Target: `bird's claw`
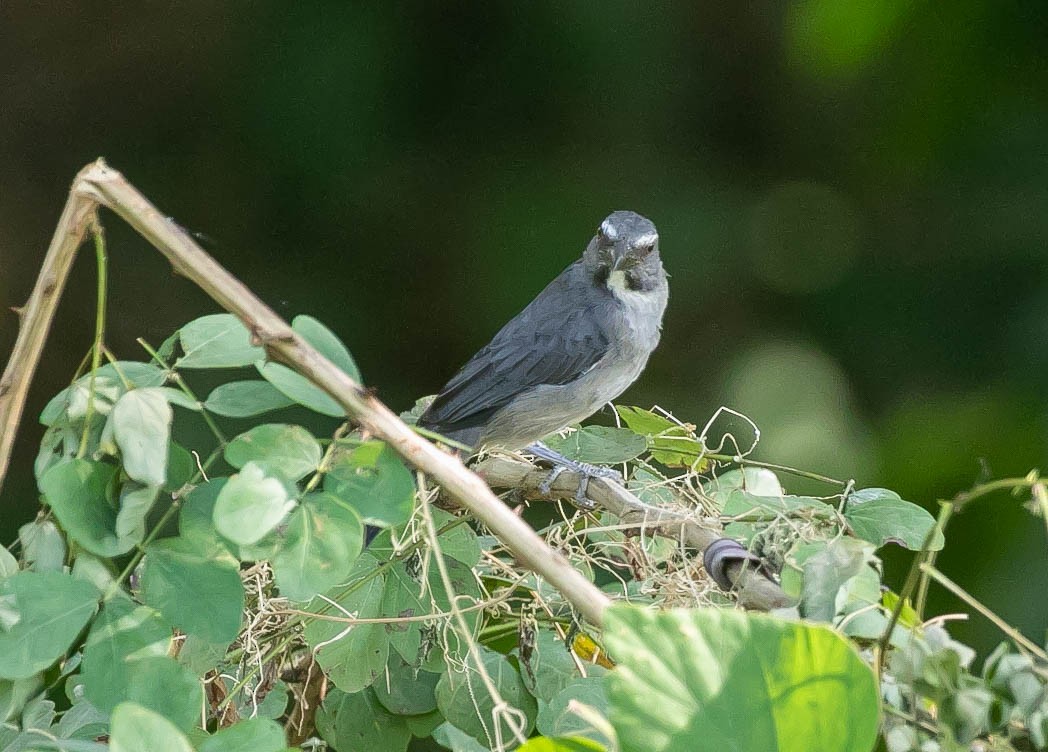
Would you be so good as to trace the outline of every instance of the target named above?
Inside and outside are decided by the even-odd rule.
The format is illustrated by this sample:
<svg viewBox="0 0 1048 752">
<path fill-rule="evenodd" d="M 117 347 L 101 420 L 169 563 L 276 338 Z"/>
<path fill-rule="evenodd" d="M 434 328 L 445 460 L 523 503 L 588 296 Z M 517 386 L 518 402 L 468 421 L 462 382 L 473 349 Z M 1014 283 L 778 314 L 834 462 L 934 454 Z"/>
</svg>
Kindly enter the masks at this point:
<svg viewBox="0 0 1048 752">
<path fill-rule="evenodd" d="M 548 496 L 551 492 L 553 484 L 559 475 L 569 468 L 563 465 L 555 465 L 543 481 L 539 484 L 538 489 L 543 495 Z"/>
</svg>

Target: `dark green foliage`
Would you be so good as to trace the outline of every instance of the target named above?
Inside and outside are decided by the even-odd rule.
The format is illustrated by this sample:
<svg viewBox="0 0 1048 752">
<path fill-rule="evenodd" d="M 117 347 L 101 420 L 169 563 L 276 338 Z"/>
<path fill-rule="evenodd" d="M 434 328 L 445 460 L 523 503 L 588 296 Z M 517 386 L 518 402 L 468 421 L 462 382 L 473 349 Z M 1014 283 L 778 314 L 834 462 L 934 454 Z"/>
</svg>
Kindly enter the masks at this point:
<svg viewBox="0 0 1048 752">
<path fill-rule="evenodd" d="M 564 510 L 543 531 L 564 555 L 617 599 L 602 636 L 585 631 L 562 596 L 521 568 L 500 542 L 478 532 L 467 518 L 417 501 L 415 476 L 391 447 L 335 420 L 342 408 L 298 374 L 267 361 L 240 322 L 225 314 L 194 320 L 161 348 L 165 363 L 114 362 L 78 379 L 48 404 L 41 419 L 48 428 L 35 466 L 47 513 L 19 530 L 20 557 L 0 548 L 0 716 L 0 750 L 282 752 L 297 722 L 339 752 L 361 749 L 401 752 L 418 736 L 456 752 L 515 748 L 546 752 L 694 750 L 871 750 L 879 731 L 890 752 L 956 750 L 974 740 L 992 740 L 1000 750 L 1048 749 L 1044 660 L 1020 640 L 1020 654 L 1004 644 L 973 673 L 974 653 L 937 625 L 921 626 L 915 609 L 883 586 L 878 552 L 895 543 L 924 557 L 946 543 L 935 518 L 888 489 L 834 487 L 826 497 L 789 495 L 774 472 L 709 452 L 694 427 L 656 410 L 619 406 L 622 428 L 589 427 L 548 438 L 550 445 L 580 460 L 624 467 L 628 487 L 648 504 L 700 510 L 781 570 L 781 586 L 797 605 L 774 617 L 719 608 L 729 597 L 704 590 L 692 552 L 646 528 Z M 310 317 L 297 317 L 293 326 L 354 379 L 360 378 L 350 354 L 331 332 Z M 314 410 L 325 432 L 277 419 L 246 426 L 227 421 L 273 413 L 296 403 Z M 206 422 L 212 439 L 175 444 L 170 435 L 186 421 Z M 200 403 L 190 387 L 203 373 L 225 379 Z M 882 641 L 887 651 L 879 691 L 871 665 Z M 365 523 L 383 528 L 369 548 L 363 549 Z M 243 378 L 254 367 L 266 380 Z"/>
</svg>

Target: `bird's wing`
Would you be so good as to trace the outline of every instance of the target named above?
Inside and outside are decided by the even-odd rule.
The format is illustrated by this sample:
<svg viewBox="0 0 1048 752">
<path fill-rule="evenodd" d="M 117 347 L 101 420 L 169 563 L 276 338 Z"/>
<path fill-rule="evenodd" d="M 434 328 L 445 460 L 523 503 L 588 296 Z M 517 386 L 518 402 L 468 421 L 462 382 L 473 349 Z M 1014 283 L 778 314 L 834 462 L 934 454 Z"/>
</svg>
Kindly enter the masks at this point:
<svg viewBox="0 0 1048 752">
<path fill-rule="evenodd" d="M 584 275 L 578 263 L 567 269 L 513 319 L 450 380 L 420 420 L 421 424 L 435 427 L 467 422 L 486 416 L 507 404 L 522 391 L 542 385 L 559 385 L 571 382 L 595 365 L 608 352 L 610 339 L 601 324 L 599 308 L 608 302 Z"/>
</svg>

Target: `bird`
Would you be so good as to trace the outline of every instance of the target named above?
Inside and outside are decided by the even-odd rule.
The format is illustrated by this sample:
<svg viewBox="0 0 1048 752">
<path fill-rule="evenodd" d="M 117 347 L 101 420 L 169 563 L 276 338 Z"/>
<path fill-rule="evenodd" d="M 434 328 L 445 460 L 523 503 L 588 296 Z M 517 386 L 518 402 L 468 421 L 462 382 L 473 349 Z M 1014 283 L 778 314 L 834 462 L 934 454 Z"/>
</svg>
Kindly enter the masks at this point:
<svg viewBox="0 0 1048 752">
<path fill-rule="evenodd" d="M 610 469 L 572 461 L 540 442 L 544 437 L 587 418 L 626 390 L 641 374 L 660 339 L 669 290 L 668 279 L 660 257 L 658 232 L 652 221 L 632 211 L 614 211 L 603 220 L 581 256 L 547 285 L 522 311 L 513 318 L 446 383 L 419 418 L 416 425 L 478 451 L 486 449 L 524 450 L 554 466 L 542 490 L 547 494 L 554 477 L 565 469 L 579 472 L 582 479 L 575 499 L 583 504 L 589 477 L 615 475 Z"/>
</svg>

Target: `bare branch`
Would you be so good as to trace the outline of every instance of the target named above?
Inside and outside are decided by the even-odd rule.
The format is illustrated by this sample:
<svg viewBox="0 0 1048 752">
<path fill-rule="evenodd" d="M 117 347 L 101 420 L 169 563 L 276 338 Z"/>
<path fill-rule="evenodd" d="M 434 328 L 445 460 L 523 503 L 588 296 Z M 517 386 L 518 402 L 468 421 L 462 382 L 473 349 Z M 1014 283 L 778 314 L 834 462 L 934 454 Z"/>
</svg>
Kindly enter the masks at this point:
<svg viewBox="0 0 1048 752">
<path fill-rule="evenodd" d="M 618 484 L 602 478 L 591 478 L 587 486 L 587 498 L 618 517 L 626 524 L 637 523 L 650 533 L 679 540 L 701 552 L 724 535 L 719 520 L 704 521 L 686 512 L 647 504 Z M 726 575 L 731 582 L 741 604 L 745 607 L 765 611 L 790 605 L 790 601 L 778 585 L 744 562 L 735 562 L 727 566 Z M 497 456 L 487 458 L 476 467 L 476 473 L 494 488 L 521 488 L 541 498 L 540 484 L 548 477 L 548 471 L 520 462 Z M 574 498 L 580 479 L 578 474 L 565 472 L 558 475 L 550 489 L 549 498 Z"/>
<path fill-rule="evenodd" d="M 124 219 L 165 256 L 177 271 L 193 281 L 222 307 L 240 317 L 270 358 L 288 365 L 330 394 L 352 418 L 374 435 L 386 441 L 411 464 L 429 475 L 499 538 L 525 566 L 545 578 L 594 625 L 600 627 L 609 599 L 497 498 L 485 483 L 455 458 L 413 432 L 397 416 L 294 332 L 289 325 L 204 251 L 175 223 L 168 219 L 117 172 L 99 161 L 79 173 L 37 285 L 26 309 L 18 344 L 0 387 L 0 414 L 3 430 L 0 459 L 5 462 L 21 413 L 28 382 L 37 363 L 71 261 L 95 212 L 94 202 L 106 206 Z"/>
<path fill-rule="evenodd" d="M 28 391 L 77 251 L 93 222 L 97 221 L 96 202 L 80 191 L 84 174 L 96 167 L 92 165 L 84 169 L 77 177 L 56 228 L 32 293 L 26 305 L 16 312 L 21 316 L 19 334 L 0 382 L 0 489 L 3 484 Z"/>
</svg>

